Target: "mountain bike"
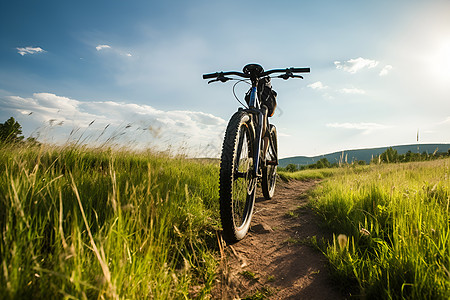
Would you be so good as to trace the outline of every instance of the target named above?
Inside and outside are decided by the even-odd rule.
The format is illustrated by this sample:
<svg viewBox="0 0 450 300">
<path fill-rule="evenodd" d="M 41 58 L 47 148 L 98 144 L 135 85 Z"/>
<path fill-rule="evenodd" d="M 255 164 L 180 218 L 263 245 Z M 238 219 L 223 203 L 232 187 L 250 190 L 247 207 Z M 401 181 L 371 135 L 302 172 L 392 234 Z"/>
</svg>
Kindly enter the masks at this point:
<svg viewBox="0 0 450 300">
<path fill-rule="evenodd" d="M 260 180 L 263 194 L 266 199 L 270 199 L 274 196 L 277 174 L 278 156 L 277 133 L 276 127 L 268 122 L 268 104 L 261 101 L 264 85 L 260 84 L 264 80 L 270 82 L 270 78 L 281 78 L 285 80 L 292 78 L 304 78 L 293 73 L 309 73 L 311 68 L 298 68 L 274 69 L 265 71 L 261 65 L 255 64 L 248 64 L 243 68 L 243 72 L 232 71 L 204 74 L 202 79 L 212 79 L 207 84 L 218 81 L 224 83 L 230 80 L 238 80 L 232 89 L 236 98 L 245 108 L 240 107 L 236 113 L 231 117 L 227 126 L 223 143 L 221 156 L 219 186 L 220 213 L 224 239 L 229 243 L 234 243 L 244 238 L 249 229 L 252 217 L 255 200 L 257 184 Z M 245 97 L 247 105 L 240 101 L 233 90 L 236 84 L 245 81 L 251 86 Z M 283 73 L 274 77 L 268 76 L 275 73 Z M 230 76 L 237 76 L 244 79 L 238 79 Z"/>
</svg>

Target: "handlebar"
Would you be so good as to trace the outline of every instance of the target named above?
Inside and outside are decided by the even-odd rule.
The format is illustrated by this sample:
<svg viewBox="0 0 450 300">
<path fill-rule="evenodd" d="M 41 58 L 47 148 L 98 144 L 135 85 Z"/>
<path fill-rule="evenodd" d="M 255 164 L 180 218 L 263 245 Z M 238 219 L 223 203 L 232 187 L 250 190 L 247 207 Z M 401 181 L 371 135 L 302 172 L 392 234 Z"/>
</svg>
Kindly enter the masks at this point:
<svg viewBox="0 0 450 300">
<path fill-rule="evenodd" d="M 285 73 L 286 75 L 294 73 L 308 73 L 310 72 L 310 68 L 298 68 L 290 67 L 292 68 L 280 69 L 274 69 L 263 72 L 259 74 L 258 75 L 259 78 L 275 73 Z M 203 79 L 220 78 L 218 79 L 223 78 L 228 75 L 234 75 L 245 78 L 251 78 L 251 75 L 240 72 L 234 71 L 230 71 L 228 72 L 218 72 L 206 74 L 203 74 Z M 283 78 L 285 77 L 280 77 Z"/>
<path fill-rule="evenodd" d="M 275 69 L 266 71 L 261 74 L 261 77 L 271 74 L 276 73 L 308 73 L 310 72 L 310 68 L 298 68 L 290 67 L 292 68 L 280 69 Z"/>
<path fill-rule="evenodd" d="M 250 78 L 250 75 L 245 74 L 240 72 L 232 71 L 228 72 L 220 72 L 205 74 L 203 74 L 203 79 L 208 79 L 220 77 L 228 75 L 234 75 L 246 78 Z"/>
</svg>

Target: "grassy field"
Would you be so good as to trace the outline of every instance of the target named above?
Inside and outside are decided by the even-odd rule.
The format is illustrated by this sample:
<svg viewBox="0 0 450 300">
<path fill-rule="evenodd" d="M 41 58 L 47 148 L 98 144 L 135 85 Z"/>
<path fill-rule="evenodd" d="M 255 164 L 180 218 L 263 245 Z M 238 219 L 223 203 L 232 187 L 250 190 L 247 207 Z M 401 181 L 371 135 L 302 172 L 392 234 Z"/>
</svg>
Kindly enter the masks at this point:
<svg viewBox="0 0 450 300">
<path fill-rule="evenodd" d="M 28 148 L 3 145 L 0 149 L 0 229 L 2 233 L 0 244 L 0 299 L 113 299 L 120 298 L 135 299 L 148 298 L 163 299 L 201 297 L 209 294 L 214 281 L 216 262 L 218 215 L 218 165 L 149 153 L 137 153 L 113 151 L 107 149 L 95 150 L 76 147 Z"/>
<path fill-rule="evenodd" d="M 165 299 L 208 298 L 214 285 L 218 254 L 217 231 L 220 227 L 218 208 L 218 165 L 216 160 L 192 160 L 147 152 L 114 151 L 107 149 L 88 149 L 74 146 L 56 147 L 26 147 L 22 146 L 0 146 L 0 229 L 2 233 L 0 244 L 0 299 L 54 299 L 137 299 L 144 298 Z M 322 217 L 324 230 L 334 233 L 335 237 L 320 248 L 329 260 L 334 280 L 347 293 L 369 299 L 450 299 L 450 232 L 449 228 L 450 174 L 450 159 L 427 162 L 362 166 L 302 171 L 280 174 L 282 178 L 323 179 L 322 183 L 311 193 L 311 207 Z"/>
<path fill-rule="evenodd" d="M 449 228 L 450 216 L 449 210 L 450 192 L 450 159 L 427 162 L 377 165 L 341 168 L 330 178 L 324 181 L 312 194 L 312 206 L 322 218 L 325 229 L 334 233 L 335 239 L 322 249 L 329 260 L 335 280 L 340 287 L 353 295 L 369 299 L 450 299 L 450 232 Z"/>
</svg>

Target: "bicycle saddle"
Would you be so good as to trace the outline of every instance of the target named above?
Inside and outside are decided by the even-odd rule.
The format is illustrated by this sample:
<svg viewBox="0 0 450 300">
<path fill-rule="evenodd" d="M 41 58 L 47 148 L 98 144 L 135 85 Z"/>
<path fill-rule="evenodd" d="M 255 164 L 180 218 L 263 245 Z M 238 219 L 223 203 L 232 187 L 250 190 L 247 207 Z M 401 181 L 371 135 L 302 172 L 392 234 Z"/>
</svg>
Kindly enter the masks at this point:
<svg viewBox="0 0 450 300">
<path fill-rule="evenodd" d="M 264 70 L 262 66 L 258 64 L 247 64 L 243 69 L 243 73 L 249 75 L 257 77 L 264 72 Z"/>
</svg>

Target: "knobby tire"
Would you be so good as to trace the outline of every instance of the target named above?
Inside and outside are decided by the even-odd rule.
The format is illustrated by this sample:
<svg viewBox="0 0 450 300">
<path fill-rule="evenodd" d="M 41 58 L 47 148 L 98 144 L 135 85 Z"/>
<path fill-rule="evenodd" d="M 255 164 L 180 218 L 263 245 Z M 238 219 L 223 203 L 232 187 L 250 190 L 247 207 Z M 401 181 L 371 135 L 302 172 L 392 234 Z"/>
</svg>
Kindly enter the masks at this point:
<svg viewBox="0 0 450 300">
<path fill-rule="evenodd" d="M 252 216 L 256 191 L 256 179 L 253 178 L 253 129 L 250 121 L 251 117 L 244 111 L 237 111 L 231 118 L 228 124 L 226 131 L 222 149 L 219 186 L 220 203 L 220 212 L 224 239 L 229 243 L 233 243 L 244 238 L 248 231 Z"/>
<path fill-rule="evenodd" d="M 269 200 L 273 197 L 275 190 L 277 170 L 277 166 L 270 164 L 266 164 L 262 171 L 262 178 L 261 185 L 263 194 L 265 199 Z M 267 151 L 266 156 L 266 162 L 270 161 L 275 162 L 277 161 L 277 154 L 278 150 L 277 145 L 277 134 L 276 127 L 271 124 L 270 127 L 270 144 Z"/>
</svg>

